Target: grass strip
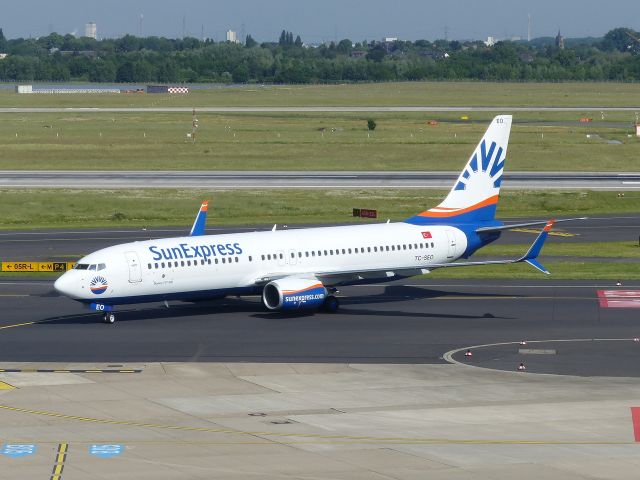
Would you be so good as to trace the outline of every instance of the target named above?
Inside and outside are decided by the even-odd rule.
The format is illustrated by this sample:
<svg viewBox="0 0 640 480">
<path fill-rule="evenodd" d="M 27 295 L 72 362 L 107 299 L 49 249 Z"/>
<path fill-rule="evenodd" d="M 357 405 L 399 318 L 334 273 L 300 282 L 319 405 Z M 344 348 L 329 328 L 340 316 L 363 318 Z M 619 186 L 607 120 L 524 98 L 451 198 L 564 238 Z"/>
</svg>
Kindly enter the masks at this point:
<svg viewBox="0 0 640 480">
<path fill-rule="evenodd" d="M 426 113 L 334 114 L 197 114 L 200 121 L 195 144 L 185 137 L 191 130 L 191 113 L 60 113 L 0 114 L 0 170 L 216 170 L 429 171 L 459 171 L 486 129 L 494 113 L 480 112 L 470 114 L 473 122 L 460 122 L 458 113 L 434 114 Z M 633 133 L 634 115 L 630 112 L 608 114 L 607 120 L 596 125 L 576 123 L 580 116 L 597 117 L 599 112 L 541 113 L 516 114 L 516 122 L 530 119 L 531 123 L 513 125 L 510 139 L 507 171 L 636 171 L 640 140 Z M 367 131 L 367 120 L 374 117 L 379 125 L 374 132 Z M 426 122 L 435 118 L 442 122 L 436 126 L 429 126 Z"/>
<path fill-rule="evenodd" d="M 352 218 L 352 208 L 378 209 L 379 220 L 400 221 L 439 203 L 447 192 L 438 190 L 356 189 L 211 190 L 155 189 L 127 190 L 74 189 L 0 189 L 0 229 L 119 227 L 141 227 L 179 225 L 189 228 L 202 200 L 210 200 L 208 225 L 248 225 L 336 223 L 352 222 L 359 223 L 366 221 Z M 616 192 L 588 191 L 507 191 L 502 192 L 497 217 L 504 219 L 518 217 L 547 219 L 553 217 L 592 216 L 603 214 L 637 214 L 640 210 L 640 192 L 627 192 L 623 198 Z"/>
</svg>

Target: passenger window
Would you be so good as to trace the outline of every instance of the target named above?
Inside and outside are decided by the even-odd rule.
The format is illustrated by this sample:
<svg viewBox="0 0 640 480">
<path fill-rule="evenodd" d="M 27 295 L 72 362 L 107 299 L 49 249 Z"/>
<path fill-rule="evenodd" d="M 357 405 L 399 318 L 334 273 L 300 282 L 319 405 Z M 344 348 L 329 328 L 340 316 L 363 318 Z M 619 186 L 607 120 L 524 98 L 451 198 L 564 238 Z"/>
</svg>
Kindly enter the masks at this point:
<svg viewBox="0 0 640 480">
<path fill-rule="evenodd" d="M 407 249 L 407 245 L 405 244 L 403 244 L 403 250 L 406 250 Z"/>
<path fill-rule="evenodd" d="M 280 254 L 279 255 L 280 260 L 281 259 L 285 258 L 284 257 L 282 253 Z"/>
<path fill-rule="evenodd" d="M 158 269 L 158 263 L 155 263 L 154 265 L 155 269 Z"/>
<path fill-rule="evenodd" d="M 239 257 L 235 257 L 235 262 L 238 263 L 239 261 Z"/>
<path fill-rule="evenodd" d="M 215 264 L 217 265 L 219 262 L 218 258 L 215 258 Z"/>
<path fill-rule="evenodd" d="M 390 251 L 390 249 L 388 245 L 386 247 L 386 251 Z"/>
<path fill-rule="evenodd" d="M 252 256 L 249 256 L 248 259 L 251 263 L 252 260 Z"/>
<path fill-rule="evenodd" d="M 190 260 L 187 260 L 187 266 L 191 266 L 191 264 Z"/>
<path fill-rule="evenodd" d="M 434 245 L 434 242 L 431 242 L 431 246 L 433 249 Z"/>
<path fill-rule="evenodd" d="M 377 252 L 378 249 L 375 245 L 374 248 L 374 252 Z"/>
<path fill-rule="evenodd" d="M 309 257 L 309 252 L 305 252 L 305 256 L 308 257 Z"/>
<path fill-rule="evenodd" d="M 268 260 L 271 260 L 271 254 L 268 254 L 267 256 Z"/>
<path fill-rule="evenodd" d="M 302 258 L 302 252 L 298 252 L 298 257 L 301 258 Z"/>
<path fill-rule="evenodd" d="M 327 256 L 328 255 L 328 251 L 326 250 L 324 250 L 324 255 Z"/>
<path fill-rule="evenodd" d="M 261 255 L 262 262 L 263 261 L 265 260 L 265 255 L 263 255 L 265 254 Z"/>
<path fill-rule="evenodd" d="M 150 262 L 148 265 L 148 269 L 151 269 L 152 268 L 152 264 Z"/>
<path fill-rule="evenodd" d="M 354 251 L 355 253 L 359 253 L 358 250 L 358 248 L 355 248 Z"/>
<path fill-rule="evenodd" d="M 317 252 L 318 256 L 322 256 L 322 251 L 318 250 L 320 251 Z"/>
<path fill-rule="evenodd" d="M 296 257 L 295 256 L 294 252 L 291 252 L 291 257 L 292 259 Z"/>
<path fill-rule="evenodd" d="M 209 265 L 211 265 L 212 261 L 211 263 L 211 259 L 207 259 L 208 266 Z M 251 257 L 248 258 L 251 260 Z"/>
<path fill-rule="evenodd" d="M 344 249 L 342 249 L 342 254 L 346 254 L 346 250 Z"/>
<path fill-rule="evenodd" d="M 312 257 L 315 257 L 315 251 L 312 251 Z"/>
<path fill-rule="evenodd" d="M 395 245 L 392 245 L 391 247 L 392 251 L 395 251 Z"/>
<path fill-rule="evenodd" d="M 412 249 L 412 245 L 410 244 L 408 246 L 410 251 Z"/>
<path fill-rule="evenodd" d="M 163 261 L 161 264 L 161 268 L 165 268 L 165 264 Z"/>
</svg>

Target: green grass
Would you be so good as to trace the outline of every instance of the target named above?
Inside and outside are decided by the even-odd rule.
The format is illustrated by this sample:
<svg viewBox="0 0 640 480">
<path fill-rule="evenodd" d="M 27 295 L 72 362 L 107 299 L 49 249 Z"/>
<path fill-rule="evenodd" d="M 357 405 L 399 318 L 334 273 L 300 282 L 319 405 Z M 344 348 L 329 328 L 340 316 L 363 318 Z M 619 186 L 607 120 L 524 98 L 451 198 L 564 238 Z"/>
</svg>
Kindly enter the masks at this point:
<svg viewBox="0 0 640 480">
<path fill-rule="evenodd" d="M 115 107 L 238 106 L 436 106 L 581 106 L 585 105 L 626 107 L 639 105 L 636 84 L 612 83 L 504 83 L 478 82 L 403 82 L 399 83 L 381 83 L 326 85 L 270 86 L 250 85 L 238 88 L 218 88 L 210 90 L 193 90 L 187 95 L 136 95 L 114 94 L 92 95 L 19 95 L 9 90 L 0 91 L 0 105 L 7 107 L 81 107 L 96 106 Z"/>
<path fill-rule="evenodd" d="M 165 190 L 151 189 L 129 190 L 73 189 L 7 189 L 0 189 L 0 228 L 19 229 L 40 227 L 59 228 L 180 225 L 189 228 L 202 199 L 210 200 L 208 225 L 332 223 L 353 221 L 352 208 L 377 208 L 381 220 L 401 220 L 438 204 L 447 192 L 436 190 L 350 189 L 219 190 Z M 637 214 L 640 210 L 640 192 L 628 192 L 621 199 L 616 192 L 584 191 L 530 191 L 519 190 L 502 192 L 498 212 L 498 218 L 529 217 L 545 218 L 607 214 Z"/>
<path fill-rule="evenodd" d="M 335 171 L 408 170 L 459 171 L 486 129 L 492 113 L 473 114 L 471 122 L 461 122 L 456 114 L 384 113 L 373 115 L 348 113 L 332 114 L 199 114 L 200 125 L 195 145 L 185 137 L 191 130 L 191 113 L 139 113 L 119 114 L 97 113 L 0 114 L 0 170 L 324 170 Z M 583 115 L 597 116 L 599 112 L 575 113 L 532 112 L 518 115 L 513 125 L 509 148 L 508 171 L 636 171 L 640 149 L 640 139 L 630 135 L 633 116 L 629 113 L 608 114 L 605 125 L 562 125 Z M 370 115 L 376 119 L 379 127 L 373 132 L 367 132 L 366 121 Z M 435 117 L 442 121 L 437 127 L 426 126 L 426 121 Z M 620 145 L 606 144 L 610 139 L 622 141 Z M 587 138 L 587 134 L 598 134 L 600 138 Z"/>
</svg>

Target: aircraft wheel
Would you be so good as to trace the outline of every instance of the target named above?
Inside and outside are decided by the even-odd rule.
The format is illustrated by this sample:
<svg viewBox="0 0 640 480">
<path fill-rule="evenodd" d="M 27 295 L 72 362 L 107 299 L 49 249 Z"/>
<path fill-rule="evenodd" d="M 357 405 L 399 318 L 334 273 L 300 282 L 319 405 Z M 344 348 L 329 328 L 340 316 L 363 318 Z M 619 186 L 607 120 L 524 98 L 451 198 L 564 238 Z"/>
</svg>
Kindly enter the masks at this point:
<svg viewBox="0 0 640 480">
<path fill-rule="evenodd" d="M 115 321 L 115 314 L 111 313 L 105 313 L 103 319 L 104 323 L 111 324 L 113 324 Z"/>
<path fill-rule="evenodd" d="M 323 311 L 330 313 L 332 313 L 336 312 L 339 308 L 339 303 L 338 299 L 334 296 L 330 294 L 325 300 L 322 307 Z"/>
</svg>

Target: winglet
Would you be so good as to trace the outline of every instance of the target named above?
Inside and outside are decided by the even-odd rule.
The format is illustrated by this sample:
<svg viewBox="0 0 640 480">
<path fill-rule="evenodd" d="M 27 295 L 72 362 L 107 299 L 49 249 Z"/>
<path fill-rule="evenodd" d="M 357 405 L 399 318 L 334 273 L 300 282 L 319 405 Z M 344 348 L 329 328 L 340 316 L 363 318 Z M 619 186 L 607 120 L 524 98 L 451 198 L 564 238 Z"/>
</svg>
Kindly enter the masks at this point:
<svg viewBox="0 0 640 480">
<path fill-rule="evenodd" d="M 536 260 L 539 255 L 549 233 L 555 223 L 555 218 L 547 222 L 545 226 L 524 256 L 517 261 L 521 262 L 525 262 L 531 265 L 535 268 L 546 274 L 551 273 Z"/>
<path fill-rule="evenodd" d="M 200 236 L 205 234 L 206 222 L 207 213 L 208 209 L 208 201 L 204 201 L 201 205 L 190 232 L 189 236 Z"/>
</svg>

